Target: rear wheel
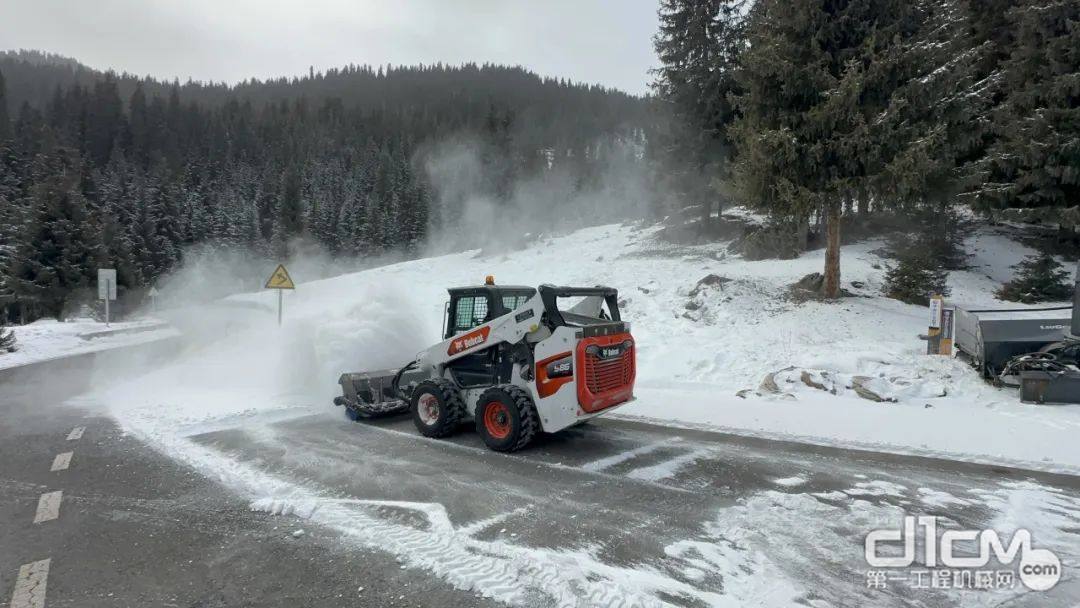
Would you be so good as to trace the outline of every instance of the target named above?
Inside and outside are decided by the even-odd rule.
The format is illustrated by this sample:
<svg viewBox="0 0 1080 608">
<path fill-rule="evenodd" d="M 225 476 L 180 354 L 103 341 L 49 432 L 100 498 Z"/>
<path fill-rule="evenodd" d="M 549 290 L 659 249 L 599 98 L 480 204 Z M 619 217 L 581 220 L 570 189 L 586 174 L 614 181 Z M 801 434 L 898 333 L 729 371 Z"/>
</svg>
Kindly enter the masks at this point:
<svg viewBox="0 0 1080 608">
<path fill-rule="evenodd" d="M 480 397 L 477 403 L 476 420 L 477 429 L 487 446 L 495 451 L 510 452 L 522 449 L 531 441 L 539 429 L 539 420 L 535 405 L 531 397 L 522 389 L 513 385 L 504 385 L 486 390 Z"/>
<path fill-rule="evenodd" d="M 451 435 L 464 417 L 465 407 L 459 395 L 456 385 L 446 379 L 422 381 L 412 392 L 410 403 L 414 424 L 420 433 L 427 437 L 443 438 Z"/>
</svg>

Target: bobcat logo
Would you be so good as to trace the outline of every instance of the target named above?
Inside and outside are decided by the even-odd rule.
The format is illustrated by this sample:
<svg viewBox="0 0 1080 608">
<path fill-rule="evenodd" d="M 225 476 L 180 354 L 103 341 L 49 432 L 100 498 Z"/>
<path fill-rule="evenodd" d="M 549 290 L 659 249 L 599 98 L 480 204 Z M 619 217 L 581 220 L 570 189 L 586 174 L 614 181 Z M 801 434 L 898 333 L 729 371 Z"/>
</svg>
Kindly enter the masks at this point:
<svg viewBox="0 0 1080 608">
<path fill-rule="evenodd" d="M 448 355 L 452 356 L 484 343 L 487 341 L 490 331 L 490 327 L 481 327 L 481 328 L 463 335 L 453 340 L 448 349 Z"/>
</svg>

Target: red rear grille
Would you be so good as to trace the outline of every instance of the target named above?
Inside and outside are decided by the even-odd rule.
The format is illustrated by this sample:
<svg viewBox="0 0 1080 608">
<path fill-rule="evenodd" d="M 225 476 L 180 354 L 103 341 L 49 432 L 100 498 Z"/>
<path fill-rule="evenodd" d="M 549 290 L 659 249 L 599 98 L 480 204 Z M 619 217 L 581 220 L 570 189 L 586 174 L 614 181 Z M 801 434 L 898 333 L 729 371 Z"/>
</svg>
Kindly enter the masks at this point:
<svg viewBox="0 0 1080 608">
<path fill-rule="evenodd" d="M 577 369 L 577 395 L 580 408 L 579 415 L 592 414 L 607 408 L 624 403 L 633 398 L 633 391 L 636 369 L 636 354 L 633 339 L 629 332 L 583 338 L 577 343 L 575 362 Z M 611 353 L 610 358 L 601 358 L 602 353 Z"/>
<path fill-rule="evenodd" d="M 609 359 L 601 359 L 598 355 L 586 354 L 585 359 L 585 381 L 589 391 L 595 395 L 616 389 L 630 384 L 634 377 L 634 360 L 633 347 L 623 352 L 617 357 Z"/>
</svg>

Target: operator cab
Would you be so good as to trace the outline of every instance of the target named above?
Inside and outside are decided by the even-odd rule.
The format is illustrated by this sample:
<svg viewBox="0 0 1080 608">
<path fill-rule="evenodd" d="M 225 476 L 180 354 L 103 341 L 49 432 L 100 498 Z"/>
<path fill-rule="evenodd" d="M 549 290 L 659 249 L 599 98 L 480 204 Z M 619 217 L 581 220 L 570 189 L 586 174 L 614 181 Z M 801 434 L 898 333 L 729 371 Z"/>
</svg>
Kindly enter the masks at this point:
<svg viewBox="0 0 1080 608">
<path fill-rule="evenodd" d="M 447 339 L 475 328 L 496 318 L 509 313 L 523 304 L 537 292 L 536 288 L 525 286 L 506 286 L 490 284 L 484 286 L 452 288 L 448 290 L 450 298 L 446 308 L 447 312 L 443 338 Z"/>
<path fill-rule="evenodd" d="M 536 288 L 525 286 L 509 286 L 495 285 L 490 276 L 486 285 L 448 289 L 450 299 L 446 306 L 446 319 L 444 325 L 444 339 L 452 338 L 509 313 L 523 304 L 537 293 Z M 457 358 L 446 366 L 457 383 L 463 387 L 485 386 L 508 382 L 512 368 L 512 358 L 509 345 L 496 343 L 491 347 Z"/>
</svg>

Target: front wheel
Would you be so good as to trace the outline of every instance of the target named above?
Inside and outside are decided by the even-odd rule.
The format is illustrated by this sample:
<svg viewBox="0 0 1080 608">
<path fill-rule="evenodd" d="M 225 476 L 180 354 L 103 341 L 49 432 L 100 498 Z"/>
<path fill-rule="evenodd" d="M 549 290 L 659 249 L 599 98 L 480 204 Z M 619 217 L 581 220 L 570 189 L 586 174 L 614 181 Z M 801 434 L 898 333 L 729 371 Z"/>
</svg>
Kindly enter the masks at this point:
<svg viewBox="0 0 1080 608">
<path fill-rule="evenodd" d="M 465 408 L 456 386 L 446 379 L 423 381 L 413 390 L 410 403 L 414 424 L 420 433 L 426 437 L 443 438 L 453 433 L 464 416 Z"/>
<path fill-rule="evenodd" d="M 532 398 L 522 389 L 513 385 L 504 385 L 486 390 L 480 397 L 477 403 L 476 418 L 477 429 L 487 446 L 493 450 L 503 452 L 510 452 L 522 449 L 531 441 L 539 429 L 538 415 Z"/>
</svg>

